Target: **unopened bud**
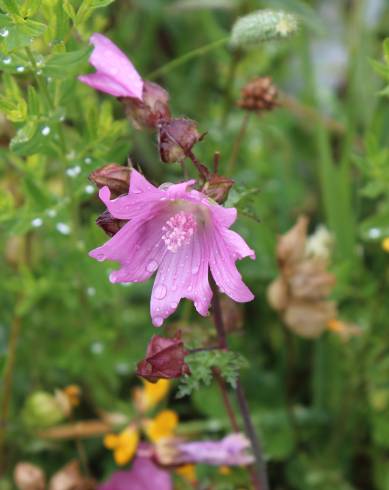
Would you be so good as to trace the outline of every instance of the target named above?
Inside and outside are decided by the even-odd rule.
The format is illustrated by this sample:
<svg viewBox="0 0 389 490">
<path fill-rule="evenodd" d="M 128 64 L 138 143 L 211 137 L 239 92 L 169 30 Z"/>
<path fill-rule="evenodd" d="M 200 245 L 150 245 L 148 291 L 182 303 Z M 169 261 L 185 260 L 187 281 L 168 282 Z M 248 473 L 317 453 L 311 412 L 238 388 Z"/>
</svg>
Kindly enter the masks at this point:
<svg viewBox="0 0 389 490">
<path fill-rule="evenodd" d="M 226 177 L 221 176 L 217 175 L 212 175 L 206 183 L 202 191 L 202 192 L 215 201 L 220 204 L 224 203 L 227 199 L 230 190 L 234 184 L 233 180 Z"/>
<path fill-rule="evenodd" d="M 23 410 L 23 420 L 26 426 L 31 429 L 42 429 L 51 427 L 62 421 L 66 416 L 66 408 L 57 397 L 49 393 L 41 391 L 37 391 L 28 397 Z"/>
<path fill-rule="evenodd" d="M 198 133 L 196 122 L 189 119 L 182 118 L 178 118 L 159 124 L 158 143 L 161 160 L 166 163 L 182 162 L 188 155 L 195 144 L 203 138 L 205 134 Z"/>
<path fill-rule="evenodd" d="M 17 464 L 14 470 L 14 480 L 16 487 L 20 490 L 44 490 L 46 485 L 45 482 L 45 477 L 43 472 L 38 466 L 30 464 L 31 463 L 22 462 Z"/>
<path fill-rule="evenodd" d="M 298 28 L 297 18 L 292 14 L 281 11 L 265 10 L 259 10 L 246 16 L 239 18 L 234 25 L 232 29 L 230 42 L 231 48 L 250 48 L 264 41 L 285 38 L 295 33 Z"/>
<path fill-rule="evenodd" d="M 115 235 L 127 222 L 126 220 L 122 220 L 120 219 L 114 218 L 108 210 L 105 210 L 96 220 L 96 224 L 103 229 L 106 234 L 111 237 Z"/>
<path fill-rule="evenodd" d="M 80 469 L 78 461 L 72 461 L 69 463 L 56 473 L 54 474 L 49 483 L 49 490 L 96 490 L 97 486 L 96 482 L 92 479 L 87 478 L 82 475 Z"/>
<path fill-rule="evenodd" d="M 245 85 L 241 91 L 241 98 L 238 102 L 238 106 L 249 111 L 271 111 L 277 104 L 277 88 L 274 86 L 270 77 L 258 77 Z"/>
<path fill-rule="evenodd" d="M 124 106 L 127 117 L 129 117 L 136 129 L 155 129 L 159 123 L 170 119 L 169 98 L 168 92 L 158 84 L 148 81 L 144 81 L 142 100 L 134 98 L 122 98 L 120 99 Z"/>
<path fill-rule="evenodd" d="M 130 176 L 131 172 L 131 168 L 126 166 L 110 163 L 92 172 L 89 177 L 90 181 L 94 183 L 99 188 L 106 186 L 108 186 L 111 192 L 113 198 L 117 197 L 123 194 L 127 194 L 129 189 Z"/>
</svg>

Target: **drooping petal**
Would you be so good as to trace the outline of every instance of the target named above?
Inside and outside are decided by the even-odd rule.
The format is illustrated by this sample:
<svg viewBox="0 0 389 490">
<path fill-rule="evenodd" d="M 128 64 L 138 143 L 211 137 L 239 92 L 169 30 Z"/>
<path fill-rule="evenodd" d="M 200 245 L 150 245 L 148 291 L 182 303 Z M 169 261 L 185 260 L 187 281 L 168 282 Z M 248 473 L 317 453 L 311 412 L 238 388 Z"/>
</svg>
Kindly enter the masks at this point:
<svg viewBox="0 0 389 490">
<path fill-rule="evenodd" d="M 116 97 L 128 97 L 129 92 L 127 88 L 121 85 L 116 78 L 101 72 L 97 72 L 91 74 L 78 76 L 78 80 L 82 82 L 97 90 L 107 93 Z"/>
<path fill-rule="evenodd" d="M 192 179 L 191 180 L 185 181 L 177 184 L 173 184 L 168 187 L 165 191 L 169 199 L 184 199 L 188 198 L 188 187 L 192 186 L 194 185 L 196 181 Z"/>
<path fill-rule="evenodd" d="M 102 34 L 95 33 L 90 37 L 90 42 L 94 45 L 94 49 L 90 58 L 90 63 L 96 68 L 97 72 L 104 74 L 113 79 L 125 89 L 125 93 L 120 95 L 127 97 L 134 97 L 142 100 L 143 85 L 143 81 L 136 69 L 128 58 L 115 44 Z"/>
<path fill-rule="evenodd" d="M 142 218 L 146 220 L 150 218 L 152 213 L 159 207 L 162 211 L 165 206 L 160 200 L 164 196 L 163 192 L 155 188 L 151 191 L 136 193 L 138 192 L 132 192 L 126 195 L 110 200 L 111 193 L 108 187 L 106 186 L 99 190 L 99 196 L 106 206 L 111 215 L 119 219 L 125 219 Z"/>
<path fill-rule="evenodd" d="M 198 312 L 203 316 L 207 315 L 212 295 L 208 280 L 208 251 L 205 240 L 198 231 L 189 245 L 180 248 L 177 252 L 173 252 L 166 250 L 157 274 L 154 284 L 151 297 L 151 315 L 154 326 L 161 326 L 164 320 L 174 312 L 182 298 L 187 298 L 193 301 Z"/>
<path fill-rule="evenodd" d="M 216 226 L 209 234 L 210 244 L 210 266 L 212 275 L 216 283 L 219 287 L 221 291 L 225 293 L 237 302 L 246 302 L 254 299 L 254 295 L 244 283 L 235 263 L 237 259 L 236 252 L 231 246 L 228 240 L 226 240 L 220 229 Z"/>
<path fill-rule="evenodd" d="M 134 169 L 131 170 L 130 184 L 129 191 L 135 194 L 152 191 L 158 191 L 160 195 L 160 192 L 157 188 L 148 181 L 141 173 Z"/>
<path fill-rule="evenodd" d="M 254 251 L 249 247 L 245 241 L 239 234 L 232 230 L 222 229 L 221 231 L 224 238 L 228 244 L 230 249 L 237 258 L 241 259 L 246 257 L 250 257 L 251 259 L 255 260 L 256 256 Z"/>
</svg>

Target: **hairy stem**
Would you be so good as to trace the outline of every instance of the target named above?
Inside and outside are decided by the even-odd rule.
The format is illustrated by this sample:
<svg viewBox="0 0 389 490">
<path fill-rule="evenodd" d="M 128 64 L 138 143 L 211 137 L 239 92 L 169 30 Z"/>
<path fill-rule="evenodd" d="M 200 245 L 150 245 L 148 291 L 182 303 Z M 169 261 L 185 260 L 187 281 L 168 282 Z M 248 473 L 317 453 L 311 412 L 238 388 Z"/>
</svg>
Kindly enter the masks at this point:
<svg viewBox="0 0 389 490">
<path fill-rule="evenodd" d="M 224 380 L 217 369 L 215 367 L 213 370 L 214 377 L 219 386 L 223 401 L 227 413 L 230 420 L 231 425 L 233 432 L 239 432 L 239 427 L 238 422 L 236 417 L 230 400 L 228 394 L 225 381 Z"/>
<path fill-rule="evenodd" d="M 153 80 L 154 79 L 169 72 L 191 60 L 200 57 L 205 54 L 226 44 L 229 40 L 229 36 L 228 36 L 188 52 L 185 54 L 171 61 L 159 68 L 155 70 L 147 75 L 147 79 Z"/>
<path fill-rule="evenodd" d="M 247 130 L 250 118 L 250 113 L 246 112 L 244 116 L 237 136 L 234 143 L 230 159 L 227 166 L 227 170 L 226 174 L 229 175 L 233 173 L 239 153 L 243 140 Z"/>
<path fill-rule="evenodd" d="M 238 403 L 247 437 L 250 439 L 253 453 L 255 458 L 255 472 L 253 472 L 252 476 L 254 488 L 257 490 L 270 490 L 268 482 L 266 466 L 264 461 L 262 448 L 253 425 L 247 401 L 239 378 L 238 376 L 236 391 Z M 220 349 L 228 349 L 226 332 L 224 326 L 220 303 L 219 292 L 213 278 L 209 278 L 213 292 L 212 306 L 214 322 L 218 336 Z"/>
</svg>

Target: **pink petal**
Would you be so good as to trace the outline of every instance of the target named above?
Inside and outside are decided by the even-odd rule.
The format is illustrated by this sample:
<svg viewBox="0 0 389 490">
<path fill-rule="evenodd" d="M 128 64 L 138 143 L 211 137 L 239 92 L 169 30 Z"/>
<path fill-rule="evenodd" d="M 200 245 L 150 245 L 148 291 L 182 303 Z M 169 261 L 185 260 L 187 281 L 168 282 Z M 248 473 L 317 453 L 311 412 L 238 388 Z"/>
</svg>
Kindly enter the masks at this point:
<svg viewBox="0 0 389 490">
<path fill-rule="evenodd" d="M 151 215 L 158 207 L 162 209 L 164 204 L 161 200 L 164 196 L 164 192 L 153 187 L 152 191 L 136 193 L 132 192 L 127 195 L 121 196 L 110 201 L 110 189 L 105 185 L 99 192 L 99 196 L 106 206 L 108 210 L 115 218 L 122 219 L 126 219 L 141 218 L 148 219 Z"/>
<path fill-rule="evenodd" d="M 160 327 L 164 320 L 176 310 L 181 299 L 187 298 L 193 301 L 198 312 L 203 316 L 207 315 L 212 296 L 212 292 L 208 280 L 208 250 L 204 239 L 199 231 L 194 237 L 190 244 L 181 248 L 176 252 L 171 252 L 166 250 L 157 274 L 152 291 L 150 309 L 151 307 L 151 315 L 154 326 Z"/>
<path fill-rule="evenodd" d="M 188 197 L 189 196 L 188 187 L 193 186 L 196 182 L 196 181 L 192 179 L 181 183 L 171 185 L 166 189 L 166 193 L 170 199 L 178 199 L 182 198 L 184 199 Z"/>
<path fill-rule="evenodd" d="M 124 283 L 145 281 L 156 271 L 160 264 L 163 257 L 165 245 L 161 238 L 161 229 L 167 217 L 163 214 L 157 218 L 144 221 L 143 219 L 133 220 L 128 223 L 106 243 L 102 246 L 91 251 L 89 255 L 99 261 L 106 260 L 111 260 L 120 262 L 120 269 L 113 271 L 110 276 L 111 282 L 124 282 Z"/>
<path fill-rule="evenodd" d="M 82 82 L 97 90 L 107 93 L 116 97 L 129 97 L 127 88 L 122 86 L 116 79 L 104 73 L 97 72 L 91 74 L 78 76 L 78 79 Z"/>
<path fill-rule="evenodd" d="M 154 186 L 141 174 L 136 170 L 132 168 L 131 172 L 130 185 L 130 193 L 139 194 L 137 193 L 152 191 L 157 191 L 158 189 Z"/>
<path fill-rule="evenodd" d="M 230 249 L 237 258 L 241 259 L 246 257 L 250 257 L 253 261 L 256 258 L 255 251 L 250 248 L 245 241 L 239 234 L 232 230 L 223 229 L 221 231 L 224 238 L 228 244 Z"/>
<path fill-rule="evenodd" d="M 238 302 L 246 302 L 254 299 L 254 295 L 244 283 L 240 274 L 236 267 L 235 262 L 238 259 L 236 250 L 232 247 L 229 241 L 223 236 L 223 232 L 217 227 L 216 227 L 209 233 L 210 243 L 210 266 L 212 275 L 220 290 L 229 296 L 234 300 Z M 243 249 L 240 253 L 245 253 L 248 251 Z"/>
<path fill-rule="evenodd" d="M 98 76 L 86 76 L 87 78 L 82 77 L 81 81 L 85 82 L 93 87 L 116 96 L 130 97 L 134 97 L 142 100 L 143 86 L 143 81 L 131 62 L 123 52 L 112 42 L 106 37 L 99 33 L 95 33 L 90 37 L 90 42 L 95 46 L 89 61 L 96 68 Z"/>
</svg>

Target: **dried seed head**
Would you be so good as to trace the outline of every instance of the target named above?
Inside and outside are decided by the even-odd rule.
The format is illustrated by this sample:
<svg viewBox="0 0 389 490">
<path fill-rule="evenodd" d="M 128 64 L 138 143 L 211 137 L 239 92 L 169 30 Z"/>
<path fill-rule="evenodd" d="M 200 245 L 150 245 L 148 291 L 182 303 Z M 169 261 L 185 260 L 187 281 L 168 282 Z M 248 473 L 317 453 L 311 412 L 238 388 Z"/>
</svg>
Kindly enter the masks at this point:
<svg viewBox="0 0 389 490">
<path fill-rule="evenodd" d="M 238 102 L 238 106 L 249 111 L 269 111 L 273 109 L 277 106 L 277 97 L 278 95 L 277 88 L 273 85 L 271 77 L 258 77 L 245 85 L 241 91 L 241 98 Z"/>
<path fill-rule="evenodd" d="M 106 234 L 111 237 L 115 235 L 127 222 L 126 220 L 121 220 L 113 217 L 110 212 L 106 209 L 96 220 L 96 224 L 103 229 Z"/>
<path fill-rule="evenodd" d="M 16 487 L 20 490 L 44 490 L 46 486 L 45 481 L 45 476 L 42 470 L 38 466 L 25 462 L 21 462 L 16 465 L 14 472 L 14 479 Z"/>
<path fill-rule="evenodd" d="M 214 174 L 210 176 L 202 190 L 202 192 L 215 201 L 220 204 L 224 203 L 228 197 L 229 192 L 235 182 L 232 179 Z"/>
</svg>

